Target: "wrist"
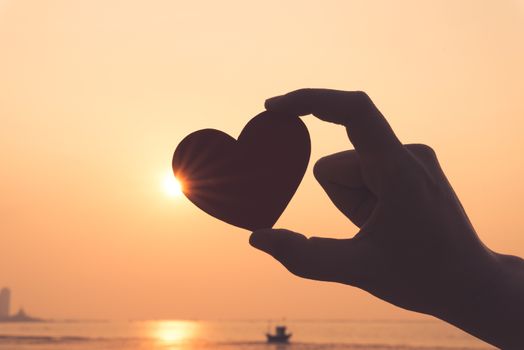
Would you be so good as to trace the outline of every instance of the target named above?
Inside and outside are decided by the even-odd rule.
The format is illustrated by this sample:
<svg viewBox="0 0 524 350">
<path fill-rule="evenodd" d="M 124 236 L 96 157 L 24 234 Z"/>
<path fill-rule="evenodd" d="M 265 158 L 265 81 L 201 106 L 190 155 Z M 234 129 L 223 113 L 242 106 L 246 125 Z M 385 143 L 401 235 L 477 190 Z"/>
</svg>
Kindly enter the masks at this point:
<svg viewBox="0 0 524 350">
<path fill-rule="evenodd" d="M 443 308 L 433 315 L 444 320 L 487 342 L 504 349 L 515 349 L 524 347 L 524 336 L 521 331 L 524 320 L 524 260 L 517 257 L 498 254 L 490 252 L 490 259 L 486 260 L 484 264 L 480 264 L 467 276 L 463 276 L 463 282 L 455 293 L 457 297 L 447 308 Z"/>
</svg>

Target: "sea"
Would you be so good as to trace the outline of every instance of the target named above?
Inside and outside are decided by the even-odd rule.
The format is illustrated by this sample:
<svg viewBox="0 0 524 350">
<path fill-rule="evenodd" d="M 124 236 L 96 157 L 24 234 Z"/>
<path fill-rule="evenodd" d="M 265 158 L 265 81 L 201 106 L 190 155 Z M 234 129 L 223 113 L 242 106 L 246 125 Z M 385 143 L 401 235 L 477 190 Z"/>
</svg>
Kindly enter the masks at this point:
<svg viewBox="0 0 524 350">
<path fill-rule="evenodd" d="M 303 350 L 320 349 L 343 350 L 466 350 L 496 349 L 451 326 L 436 320 L 330 320 L 289 320 L 284 322 L 292 336 L 289 344 L 267 344 L 265 338 L 266 332 L 272 331 L 276 325 L 282 323 L 263 320 L 236 320 L 222 321 L 180 320 L 164 320 L 160 321 L 59 321 L 40 323 L 0 323 L 0 350 L 85 350 L 89 349 L 110 350 L 183 350 L 206 349 L 235 350 L 243 349 L 252 350 Z"/>
</svg>

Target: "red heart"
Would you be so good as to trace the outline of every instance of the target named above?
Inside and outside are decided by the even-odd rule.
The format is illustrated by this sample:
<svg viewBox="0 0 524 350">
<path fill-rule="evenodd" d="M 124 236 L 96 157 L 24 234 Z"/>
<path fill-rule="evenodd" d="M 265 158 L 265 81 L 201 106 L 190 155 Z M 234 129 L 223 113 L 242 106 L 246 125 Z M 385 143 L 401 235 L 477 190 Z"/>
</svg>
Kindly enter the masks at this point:
<svg viewBox="0 0 524 350">
<path fill-rule="evenodd" d="M 212 129 L 199 130 L 185 137 L 175 150 L 172 163 L 175 176 L 183 183 L 183 191 L 187 198 L 202 210 L 219 219 L 236 226 L 251 230 L 273 227 L 296 191 L 306 170 L 310 155 L 310 139 L 306 126 L 298 117 L 279 115 L 265 111 L 256 116 L 245 126 L 237 140 L 220 131 Z"/>
</svg>

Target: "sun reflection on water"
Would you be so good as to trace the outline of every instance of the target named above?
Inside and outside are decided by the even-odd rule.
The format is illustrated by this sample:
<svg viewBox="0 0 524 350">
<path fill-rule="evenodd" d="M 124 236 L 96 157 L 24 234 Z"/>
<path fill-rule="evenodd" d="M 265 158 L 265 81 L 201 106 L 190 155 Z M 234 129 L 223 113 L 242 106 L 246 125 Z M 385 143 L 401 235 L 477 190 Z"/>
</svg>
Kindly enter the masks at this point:
<svg viewBox="0 0 524 350">
<path fill-rule="evenodd" d="M 175 345 L 186 342 L 190 340 L 196 336 L 198 326 L 196 322 L 190 321 L 160 321 L 154 323 L 151 330 L 152 334 L 151 335 L 161 343 L 164 345 Z"/>
</svg>

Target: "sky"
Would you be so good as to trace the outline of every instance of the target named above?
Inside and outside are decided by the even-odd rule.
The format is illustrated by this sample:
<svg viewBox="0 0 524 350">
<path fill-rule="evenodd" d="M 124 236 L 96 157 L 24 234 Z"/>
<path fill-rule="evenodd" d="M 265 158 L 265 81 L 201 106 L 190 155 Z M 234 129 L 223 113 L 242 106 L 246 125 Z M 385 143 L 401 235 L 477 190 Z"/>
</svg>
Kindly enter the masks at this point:
<svg viewBox="0 0 524 350">
<path fill-rule="evenodd" d="M 290 274 L 274 260 L 248 245 L 249 232 L 210 218 L 182 196 L 168 196 L 164 185 L 175 146 L 191 131 L 214 127 L 236 137 L 249 119 L 263 110 L 264 99 L 306 86 L 366 91 L 390 122 L 402 142 L 431 144 L 483 242 L 495 251 L 524 256 L 523 185 L 524 171 L 524 1 L 404 1 L 274 1 L 79 0 L 2 0 L 0 8 L 0 286 L 12 287 L 14 308 L 22 306 L 34 315 L 51 318 L 146 319 L 235 319 L 239 318 L 406 319 L 421 317 L 389 305 L 360 290 L 348 286 L 304 280 Z M 311 162 L 302 183 L 277 225 L 313 236 L 350 237 L 358 231 L 332 204 L 315 181 L 311 171 L 315 160 L 325 155 L 352 148 L 342 128 L 308 117 L 304 118 L 312 138 Z"/>
</svg>

